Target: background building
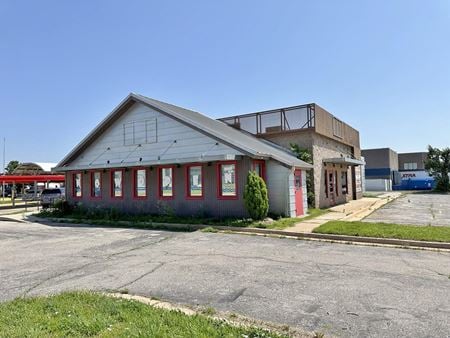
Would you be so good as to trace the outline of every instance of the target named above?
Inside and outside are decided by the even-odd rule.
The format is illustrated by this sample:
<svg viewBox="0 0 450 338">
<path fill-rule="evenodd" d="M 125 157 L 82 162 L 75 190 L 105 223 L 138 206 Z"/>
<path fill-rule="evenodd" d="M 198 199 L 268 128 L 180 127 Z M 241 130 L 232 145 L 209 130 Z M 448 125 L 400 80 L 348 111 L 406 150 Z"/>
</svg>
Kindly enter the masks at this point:
<svg viewBox="0 0 450 338">
<path fill-rule="evenodd" d="M 273 142 L 289 149 L 291 144 L 296 144 L 311 151 L 313 158 L 313 171 L 314 181 L 315 207 L 322 208 L 361 198 L 363 193 L 362 185 L 363 175 L 361 168 L 365 163 L 361 159 L 360 141 L 359 132 L 334 116 L 316 104 L 308 104 L 222 118 L 220 120 L 239 130 L 243 130 L 256 136 Z"/>
<path fill-rule="evenodd" d="M 366 162 L 365 174 L 366 178 L 366 190 L 371 191 L 408 190 L 431 190 L 434 186 L 434 179 L 426 173 L 424 163 L 427 158 L 427 152 L 403 153 L 398 153 L 389 148 L 383 148 L 379 149 L 371 149 L 361 150 Z"/>
</svg>

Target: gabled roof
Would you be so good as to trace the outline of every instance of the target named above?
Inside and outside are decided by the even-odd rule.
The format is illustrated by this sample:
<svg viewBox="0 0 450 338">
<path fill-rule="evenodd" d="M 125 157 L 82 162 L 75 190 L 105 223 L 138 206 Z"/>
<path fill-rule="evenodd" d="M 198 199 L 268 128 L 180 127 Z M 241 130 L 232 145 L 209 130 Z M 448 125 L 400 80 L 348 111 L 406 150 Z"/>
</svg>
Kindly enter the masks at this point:
<svg viewBox="0 0 450 338">
<path fill-rule="evenodd" d="M 188 126 L 218 141 L 242 152 L 252 157 L 263 158 L 271 158 L 287 166 L 308 169 L 312 168 L 312 165 L 298 159 L 293 154 L 277 145 L 271 143 L 267 141 L 263 141 L 251 135 L 235 129 L 220 121 L 208 117 L 200 113 L 167 103 L 153 99 L 134 93 L 130 93 L 119 105 L 58 164 L 57 167 L 63 167 L 69 164 L 87 148 L 108 128 L 135 103 L 139 102 Z"/>
</svg>

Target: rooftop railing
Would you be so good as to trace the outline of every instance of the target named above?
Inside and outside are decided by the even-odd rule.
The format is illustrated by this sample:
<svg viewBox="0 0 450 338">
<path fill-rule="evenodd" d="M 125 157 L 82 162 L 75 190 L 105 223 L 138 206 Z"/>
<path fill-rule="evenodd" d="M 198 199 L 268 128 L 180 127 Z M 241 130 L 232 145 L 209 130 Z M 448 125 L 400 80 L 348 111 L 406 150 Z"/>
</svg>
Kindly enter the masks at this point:
<svg viewBox="0 0 450 338">
<path fill-rule="evenodd" d="M 223 118 L 219 120 L 237 129 L 244 130 L 255 135 L 305 129 L 311 128 L 315 128 L 315 108 L 314 104 L 303 105 L 247 114 Z"/>
</svg>

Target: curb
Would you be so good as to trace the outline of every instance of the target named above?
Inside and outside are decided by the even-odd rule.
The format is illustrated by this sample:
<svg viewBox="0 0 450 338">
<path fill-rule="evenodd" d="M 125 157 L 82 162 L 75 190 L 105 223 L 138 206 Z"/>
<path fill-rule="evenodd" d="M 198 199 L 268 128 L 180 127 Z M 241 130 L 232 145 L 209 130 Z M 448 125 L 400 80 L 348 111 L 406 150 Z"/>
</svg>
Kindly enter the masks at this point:
<svg viewBox="0 0 450 338">
<path fill-rule="evenodd" d="M 360 243 L 367 244 L 375 244 L 415 248 L 436 249 L 443 249 L 450 250 L 450 242 L 436 242 L 396 239 L 392 238 L 382 238 L 354 236 L 331 234 L 310 233 L 298 232 L 292 232 L 281 230 L 273 230 L 267 229 L 224 226 L 219 226 L 199 224 L 158 223 L 154 222 L 142 222 L 138 224 L 154 227 L 157 230 L 179 230 L 192 231 L 199 230 L 210 227 L 220 231 L 225 231 L 237 233 L 242 233 L 266 235 L 274 235 L 288 237 L 294 237 L 300 239 L 313 239 L 318 240 Z M 34 216 L 28 216 L 29 220 L 38 222 L 44 224 L 49 224 L 65 226 L 96 227 L 109 227 L 113 228 L 113 226 L 78 223 L 78 220 L 57 218 L 42 218 Z M 133 227 L 133 222 L 125 221 L 118 221 L 117 226 L 128 226 Z M 139 229 L 136 225 L 134 228 Z"/>
<path fill-rule="evenodd" d="M 279 230 L 275 230 L 251 228 L 241 228 L 237 229 L 228 227 L 218 226 L 214 226 L 212 227 L 218 230 L 224 230 L 243 233 L 250 233 L 270 235 L 279 235 L 289 237 L 294 237 L 298 238 L 323 240 L 332 241 L 351 242 L 369 244 L 373 244 L 392 245 L 397 246 L 419 248 L 442 249 L 450 250 L 450 242 L 437 242 L 421 241 L 386 238 L 367 237 L 329 234 L 312 233 L 292 232 Z"/>
<path fill-rule="evenodd" d="M 0 210 L 4 210 L 19 209 L 23 209 L 32 207 L 36 207 L 40 205 L 40 203 L 39 202 L 35 202 L 33 203 L 26 204 L 24 203 L 19 203 L 14 206 L 10 205 L 4 205 L 0 206 Z"/>
</svg>

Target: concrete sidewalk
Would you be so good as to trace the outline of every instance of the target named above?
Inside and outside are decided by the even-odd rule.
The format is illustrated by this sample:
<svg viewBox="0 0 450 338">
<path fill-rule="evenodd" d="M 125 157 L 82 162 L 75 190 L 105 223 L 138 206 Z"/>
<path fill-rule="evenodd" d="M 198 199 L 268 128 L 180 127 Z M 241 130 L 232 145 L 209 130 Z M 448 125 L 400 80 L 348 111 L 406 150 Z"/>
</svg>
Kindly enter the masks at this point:
<svg viewBox="0 0 450 338">
<path fill-rule="evenodd" d="M 367 197 L 357 200 L 353 200 L 345 204 L 339 205 L 328 209 L 330 212 L 312 219 L 303 221 L 298 223 L 292 227 L 285 229 L 286 232 L 303 232 L 310 233 L 315 228 L 327 222 L 340 220 L 345 221 L 359 221 L 366 217 L 379 208 L 401 196 L 401 192 L 388 192 L 375 197 Z"/>
</svg>

